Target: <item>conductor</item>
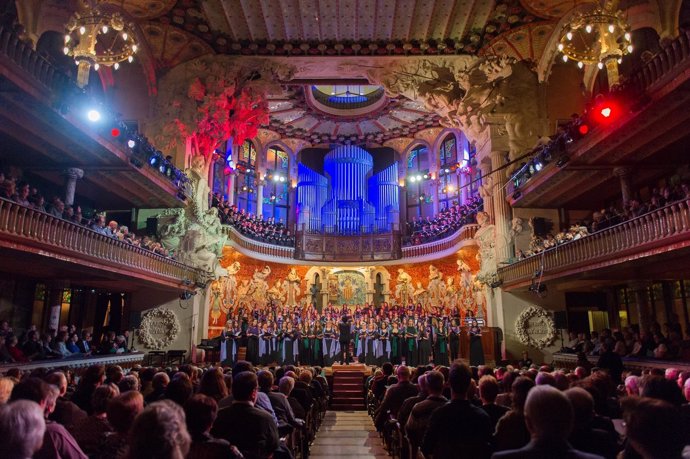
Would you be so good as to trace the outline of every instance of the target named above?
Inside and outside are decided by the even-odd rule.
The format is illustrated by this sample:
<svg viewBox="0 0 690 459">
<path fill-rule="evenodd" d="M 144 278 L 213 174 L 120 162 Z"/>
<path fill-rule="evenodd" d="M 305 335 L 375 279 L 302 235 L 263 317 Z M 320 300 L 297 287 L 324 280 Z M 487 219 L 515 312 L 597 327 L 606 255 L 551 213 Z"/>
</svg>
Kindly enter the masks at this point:
<svg viewBox="0 0 690 459">
<path fill-rule="evenodd" d="M 351 339 L 351 324 L 349 320 L 347 315 L 342 315 L 342 321 L 338 324 L 339 330 L 339 341 L 340 345 L 341 355 L 340 359 L 344 364 L 349 365 L 350 357 L 350 351 L 349 347 Z"/>
</svg>

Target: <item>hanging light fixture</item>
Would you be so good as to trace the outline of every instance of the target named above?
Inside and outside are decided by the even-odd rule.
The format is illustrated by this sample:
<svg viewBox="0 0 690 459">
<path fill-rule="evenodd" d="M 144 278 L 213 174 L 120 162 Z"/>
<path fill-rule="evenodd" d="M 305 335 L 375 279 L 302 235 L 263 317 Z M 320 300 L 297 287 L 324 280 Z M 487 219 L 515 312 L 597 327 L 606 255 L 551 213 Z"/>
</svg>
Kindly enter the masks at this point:
<svg viewBox="0 0 690 459">
<path fill-rule="evenodd" d="M 127 23 L 119 12 L 108 10 L 102 5 L 98 4 L 92 6 L 85 1 L 85 7 L 71 17 L 66 26 L 66 34 L 64 40 L 64 53 L 73 57 L 78 67 L 78 75 L 77 82 L 80 87 L 84 87 L 88 84 L 89 74 L 91 67 L 112 66 L 117 69 L 120 63 L 126 61 L 132 62 L 138 47 L 135 37 L 134 27 L 131 23 Z"/>
<path fill-rule="evenodd" d="M 632 53 L 633 49 L 631 38 L 630 27 L 621 10 L 617 10 L 618 0 L 603 0 L 605 5 L 584 6 L 580 11 L 576 12 L 563 29 L 558 47 L 558 51 L 562 54 L 563 61 L 574 60 L 581 69 L 584 64 L 596 65 L 600 68 L 606 67 L 610 87 L 618 84 L 619 80 L 618 66 L 623 56 Z"/>
</svg>

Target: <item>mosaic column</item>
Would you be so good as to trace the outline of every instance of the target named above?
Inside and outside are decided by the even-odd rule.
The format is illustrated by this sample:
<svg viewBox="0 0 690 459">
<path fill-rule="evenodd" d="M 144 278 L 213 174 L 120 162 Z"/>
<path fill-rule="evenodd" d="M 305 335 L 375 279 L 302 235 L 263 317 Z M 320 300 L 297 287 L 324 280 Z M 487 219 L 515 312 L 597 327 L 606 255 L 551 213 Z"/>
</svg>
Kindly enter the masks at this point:
<svg viewBox="0 0 690 459">
<path fill-rule="evenodd" d="M 498 169 L 505 165 L 505 152 L 499 151 L 492 151 L 491 156 L 493 187 L 492 195 L 494 214 L 494 222 L 496 229 L 496 260 L 499 265 L 504 262 L 513 257 L 514 254 L 510 235 L 511 209 L 506 200 L 505 190 L 506 180 L 506 169 Z"/>
</svg>

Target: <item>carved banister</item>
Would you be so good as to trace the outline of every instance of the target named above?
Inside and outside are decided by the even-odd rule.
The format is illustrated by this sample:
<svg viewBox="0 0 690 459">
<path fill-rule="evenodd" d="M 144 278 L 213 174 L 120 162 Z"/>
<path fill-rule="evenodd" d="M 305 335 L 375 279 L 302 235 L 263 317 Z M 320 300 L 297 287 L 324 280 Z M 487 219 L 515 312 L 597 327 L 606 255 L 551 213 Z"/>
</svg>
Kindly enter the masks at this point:
<svg viewBox="0 0 690 459">
<path fill-rule="evenodd" d="M 543 261 L 545 276 L 556 277 L 562 272 L 573 273 L 579 268 L 585 270 L 592 264 L 609 265 L 623 262 L 629 259 L 628 254 L 637 250 L 641 257 L 666 243 L 686 244 L 690 247 L 689 201 L 683 200 L 664 207 L 582 238 L 562 244 L 523 260 L 518 261 L 510 265 L 499 268 L 498 274 L 507 288 L 527 284 Z"/>
<path fill-rule="evenodd" d="M 133 245 L 98 233 L 82 226 L 18 204 L 0 197 L 0 246 L 6 244 L 12 247 L 70 260 L 77 264 L 82 260 L 98 265 L 102 264 L 104 270 L 120 269 L 124 275 L 130 274 L 134 277 L 141 277 L 154 282 L 159 282 L 169 285 L 179 285 L 185 278 L 195 282 L 201 278 L 200 272 L 179 262 Z"/>
</svg>

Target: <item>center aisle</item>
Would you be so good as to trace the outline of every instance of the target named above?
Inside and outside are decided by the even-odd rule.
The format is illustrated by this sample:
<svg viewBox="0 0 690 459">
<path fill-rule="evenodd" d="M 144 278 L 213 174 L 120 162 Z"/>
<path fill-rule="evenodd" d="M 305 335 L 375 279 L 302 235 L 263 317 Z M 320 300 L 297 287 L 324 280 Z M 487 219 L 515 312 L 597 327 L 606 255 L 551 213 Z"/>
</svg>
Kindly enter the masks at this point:
<svg viewBox="0 0 690 459">
<path fill-rule="evenodd" d="M 389 457 L 385 450 L 371 418 L 366 411 L 355 411 L 351 412 L 339 411 L 328 411 L 322 424 L 310 449 L 310 459 L 316 459 L 337 457 L 342 459 L 349 458 L 368 458 L 383 459 Z"/>
</svg>

